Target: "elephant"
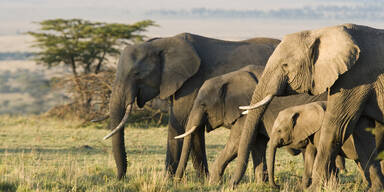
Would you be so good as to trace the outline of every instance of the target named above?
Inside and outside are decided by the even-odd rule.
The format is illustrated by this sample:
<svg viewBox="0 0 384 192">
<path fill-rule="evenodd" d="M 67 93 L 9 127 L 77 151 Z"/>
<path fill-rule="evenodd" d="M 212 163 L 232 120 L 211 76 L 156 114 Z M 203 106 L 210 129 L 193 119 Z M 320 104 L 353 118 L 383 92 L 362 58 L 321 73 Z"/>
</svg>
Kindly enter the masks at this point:
<svg viewBox="0 0 384 192">
<path fill-rule="evenodd" d="M 257 136 L 257 125 L 262 118 L 266 108 L 274 96 L 294 95 L 300 93 L 307 93 L 315 95 L 326 92 L 328 96 L 326 112 L 321 127 L 321 135 L 312 175 L 312 189 L 319 187 L 320 182 L 329 178 L 329 166 L 345 140 L 354 130 L 356 123 L 364 109 L 373 110 L 377 112 L 370 118 L 383 124 L 384 98 L 383 90 L 384 86 L 384 30 L 353 24 L 343 24 L 313 30 L 309 30 L 286 35 L 268 60 L 266 67 L 255 89 L 249 106 L 242 106 L 241 109 L 249 110 L 240 139 L 237 164 L 231 179 L 231 185 L 234 186 L 238 184 L 246 169 L 252 140 Z M 376 175 L 379 181 L 373 181 L 373 186 L 377 189 L 383 188 L 383 178 L 379 166 L 372 160 L 368 167 L 371 174 Z"/>
<path fill-rule="evenodd" d="M 111 94 L 109 110 L 110 115 L 109 126 L 112 132 L 103 139 L 112 138 L 112 149 L 117 169 L 117 176 L 119 180 L 126 174 L 127 162 L 124 140 L 124 124 L 128 119 L 132 106 L 135 101 L 139 107 L 143 107 L 146 102 L 158 96 L 162 99 L 169 99 L 169 116 L 166 161 L 166 171 L 171 177 L 176 170 L 181 150 L 182 142 L 174 139 L 175 136 L 184 132 L 187 119 L 197 92 L 206 79 L 233 71 L 250 64 L 264 66 L 280 40 L 268 38 L 256 38 L 248 40 L 235 42 L 219 40 L 188 33 L 183 33 L 172 37 L 160 38 L 154 38 L 139 44 L 128 46 L 122 51 L 117 66 L 116 77 Z M 208 173 L 207 162 L 202 155 L 206 153 L 202 143 L 194 143 L 193 153 L 194 159 L 194 167 L 203 175 Z M 197 142 L 202 141 L 198 139 L 201 135 L 195 137 Z"/>
<path fill-rule="evenodd" d="M 312 175 L 312 171 L 313 165 L 319 144 L 320 133 L 321 133 L 320 129 L 326 110 L 326 101 L 318 101 L 307 104 L 290 107 L 280 111 L 271 130 L 270 139 L 268 143 L 268 148 L 267 152 L 268 156 L 267 164 L 269 181 L 270 185 L 274 187 L 279 187 L 275 184 L 274 177 L 274 166 L 276 151 L 277 147 L 287 147 L 302 151 L 304 159 L 304 174 L 302 178 L 303 187 L 305 188 L 310 185 L 310 179 Z M 371 185 L 369 176 L 364 173 L 363 167 L 366 167 L 367 163 L 366 159 L 358 159 L 359 154 L 372 154 L 376 149 L 376 145 L 374 135 L 370 132 L 366 131 L 367 128 L 375 128 L 374 123 L 368 118 L 364 116 L 361 116 L 354 130 L 354 133 L 347 138 L 342 146 L 338 155 L 348 158 L 356 162 L 363 177 L 368 182 L 368 186 Z M 369 145 L 363 145 L 361 141 L 365 141 L 365 140 L 369 141 Z M 331 170 L 335 170 L 335 167 L 331 167 Z"/>
<path fill-rule="evenodd" d="M 184 138 L 181 156 L 175 175 L 176 178 L 181 178 L 185 170 L 190 152 L 193 144 L 192 140 L 196 133 L 201 134 L 205 126 L 207 133 L 220 127 L 225 127 L 230 129 L 230 135 L 224 149 L 217 157 L 209 173 L 211 182 L 218 182 L 221 178 L 227 165 L 236 157 L 239 140 L 246 116 L 242 115 L 238 105 L 248 105 L 254 89 L 263 71 L 263 67 L 253 65 L 249 65 L 236 71 L 232 72 L 206 80 L 200 89 L 197 95 L 190 113 L 185 133 L 176 137 L 177 139 Z M 252 146 L 252 153 L 255 178 L 257 182 L 262 182 L 266 180 L 266 174 L 264 174 L 266 145 L 269 139 L 268 134 L 279 111 L 287 107 L 308 103 L 315 101 L 324 101 L 328 98 L 326 94 L 315 96 L 311 96 L 307 94 L 282 97 L 276 97 L 269 106 L 259 129 L 260 134 L 255 142 Z M 291 149 L 290 153 L 298 153 Z M 204 141 L 199 143 L 206 143 Z"/>
</svg>

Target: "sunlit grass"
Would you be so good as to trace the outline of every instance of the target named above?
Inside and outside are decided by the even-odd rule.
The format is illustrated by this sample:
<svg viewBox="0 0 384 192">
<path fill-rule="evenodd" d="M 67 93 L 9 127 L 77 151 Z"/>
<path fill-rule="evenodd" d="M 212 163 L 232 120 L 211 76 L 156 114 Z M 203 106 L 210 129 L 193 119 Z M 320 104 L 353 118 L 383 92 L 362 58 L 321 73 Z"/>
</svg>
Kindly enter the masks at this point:
<svg viewBox="0 0 384 192">
<path fill-rule="evenodd" d="M 127 177 L 121 181 L 115 180 L 115 169 L 114 160 L 111 153 L 111 142 L 100 139 L 109 132 L 103 128 L 105 124 L 91 124 L 83 125 L 81 121 L 40 118 L 36 116 L 22 117 L 0 116 L 0 191 L 232 191 L 229 185 L 230 175 L 234 168 L 234 162 L 227 168 L 222 184 L 211 184 L 206 180 L 197 178 L 196 174 L 191 165 L 189 165 L 184 178 L 180 181 L 175 181 L 165 176 L 164 171 L 167 131 L 167 127 L 141 128 L 137 125 L 126 128 L 126 143 L 128 154 L 128 166 Z M 301 177 L 303 170 L 301 155 L 294 157 L 290 155 L 283 150 L 279 150 L 276 163 L 276 181 L 281 187 L 280 191 L 301 191 Z M 331 181 L 324 187 L 322 191 L 362 191 L 364 186 L 353 162 L 348 160 L 347 165 L 348 172 L 340 176 L 339 181 Z M 223 148 L 229 132 L 225 129 L 220 129 L 207 134 L 207 150 L 209 163 L 212 163 L 218 152 Z M 267 184 L 253 184 L 253 176 L 250 163 L 247 173 L 236 191 L 278 191 L 269 188 Z"/>
</svg>

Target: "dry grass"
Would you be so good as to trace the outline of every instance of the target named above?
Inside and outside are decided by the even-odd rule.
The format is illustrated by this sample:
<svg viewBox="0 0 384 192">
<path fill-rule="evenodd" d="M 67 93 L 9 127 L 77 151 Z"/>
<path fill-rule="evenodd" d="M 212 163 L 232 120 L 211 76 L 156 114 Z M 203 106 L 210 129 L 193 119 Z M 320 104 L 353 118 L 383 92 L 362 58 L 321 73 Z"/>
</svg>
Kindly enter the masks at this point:
<svg viewBox="0 0 384 192">
<path fill-rule="evenodd" d="M 164 176 L 164 164 L 167 129 L 165 127 L 153 128 L 130 127 L 126 129 L 126 142 L 128 153 L 128 167 L 127 178 L 121 181 L 115 180 L 115 167 L 113 158 L 111 154 L 110 141 L 102 141 L 101 138 L 109 131 L 102 129 L 104 124 L 93 124 L 83 127 L 82 122 L 72 121 L 66 121 L 55 119 L 43 119 L 34 116 L 20 117 L 0 116 L 0 191 L 232 191 L 228 185 L 229 175 L 233 170 L 233 163 L 229 167 L 224 176 L 224 184 L 210 184 L 205 180 L 198 179 L 190 164 L 187 170 L 186 177 L 180 181 L 174 181 Z M 277 183 L 281 185 L 281 191 L 301 191 L 300 185 L 301 175 L 303 170 L 301 156 L 293 157 L 281 149 L 277 156 L 276 173 Z M 349 173 L 342 174 L 339 181 L 329 182 L 321 191 L 362 191 L 361 178 L 358 174 L 354 164 L 348 160 L 347 168 Z M 222 149 L 228 135 L 228 130 L 223 129 L 207 134 L 207 149 L 209 162 L 212 163 L 217 153 Z M 253 177 L 248 168 L 245 178 L 235 191 L 273 191 L 267 184 L 252 184 Z"/>
</svg>

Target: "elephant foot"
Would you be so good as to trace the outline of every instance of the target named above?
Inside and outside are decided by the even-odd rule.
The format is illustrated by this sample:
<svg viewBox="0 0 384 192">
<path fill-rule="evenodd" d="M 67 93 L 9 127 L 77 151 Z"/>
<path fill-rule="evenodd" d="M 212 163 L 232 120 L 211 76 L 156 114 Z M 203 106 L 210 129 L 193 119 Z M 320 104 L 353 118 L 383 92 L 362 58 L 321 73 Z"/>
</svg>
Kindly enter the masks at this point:
<svg viewBox="0 0 384 192">
<path fill-rule="evenodd" d="M 168 179 L 174 179 L 175 175 L 176 174 L 168 169 L 166 170 L 168 171 L 164 171 L 164 177 Z"/>
<path fill-rule="evenodd" d="M 173 179 L 173 181 L 177 182 L 181 182 L 183 178 L 173 177 L 174 178 L 170 178 L 168 179 Z"/>
<path fill-rule="evenodd" d="M 271 182 L 269 184 L 271 188 L 278 189 L 280 189 L 280 185 L 275 184 L 277 183 Z"/>
<path fill-rule="evenodd" d="M 268 181 L 268 173 L 265 171 L 263 171 L 263 172 L 259 174 L 255 173 L 255 182 L 258 184 L 267 183 Z"/>
<path fill-rule="evenodd" d="M 302 185 L 303 189 L 308 189 L 306 188 L 310 187 L 312 181 L 311 178 L 306 178 L 305 176 L 302 180 Z"/>
<path fill-rule="evenodd" d="M 368 191 L 376 192 L 377 191 L 383 191 L 384 188 L 382 184 L 380 183 L 373 183 L 371 187 L 370 187 Z"/>
<path fill-rule="evenodd" d="M 372 192 L 383 191 L 383 187 L 371 187 L 366 191 L 368 192 Z"/>
<path fill-rule="evenodd" d="M 173 176 L 174 180 L 181 180 L 183 178 L 183 174 L 177 173 Z"/>
<path fill-rule="evenodd" d="M 221 176 L 217 174 L 212 174 L 211 172 L 211 175 L 209 177 L 209 183 L 212 184 L 216 184 L 220 183 L 221 179 Z"/>
<path fill-rule="evenodd" d="M 176 173 L 176 169 L 170 167 L 166 167 L 165 176 L 170 177 L 170 178 L 174 177 Z"/>
<path fill-rule="evenodd" d="M 204 179 L 208 177 L 209 177 L 209 172 L 203 171 L 198 171 L 197 173 L 197 177 L 200 179 Z M 177 177 L 177 172 L 176 175 Z"/>
<path fill-rule="evenodd" d="M 210 170 L 209 171 L 209 183 L 212 184 L 216 184 L 220 183 L 223 174 L 220 174 L 220 171 L 218 171 L 219 169 L 217 168 L 218 166 L 214 164 Z"/>
<path fill-rule="evenodd" d="M 310 186 L 305 189 L 308 191 L 319 191 L 319 190 L 321 186 L 322 185 L 318 182 L 313 182 L 309 185 Z"/>
<path fill-rule="evenodd" d="M 344 174 L 348 173 L 348 170 L 346 169 L 339 169 L 338 174 Z"/>
<path fill-rule="evenodd" d="M 236 183 L 232 181 L 231 180 L 229 187 L 229 189 L 233 191 L 234 190 L 235 190 L 238 184 L 239 183 Z"/>
</svg>

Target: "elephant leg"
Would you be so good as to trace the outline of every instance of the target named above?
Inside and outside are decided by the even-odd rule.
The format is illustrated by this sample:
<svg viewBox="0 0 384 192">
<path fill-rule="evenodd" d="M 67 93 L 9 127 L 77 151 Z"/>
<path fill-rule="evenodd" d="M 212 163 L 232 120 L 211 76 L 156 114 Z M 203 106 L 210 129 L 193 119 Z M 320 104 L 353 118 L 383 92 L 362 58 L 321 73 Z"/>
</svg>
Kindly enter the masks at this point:
<svg viewBox="0 0 384 192">
<path fill-rule="evenodd" d="M 305 151 L 301 152 L 303 153 L 304 165 L 304 173 L 302 178 L 302 182 L 303 188 L 306 188 L 310 186 L 311 182 L 312 171 L 315 158 L 316 154 L 316 149 L 314 145 L 310 144 L 308 144 L 305 150 Z"/>
<path fill-rule="evenodd" d="M 210 171 L 210 182 L 215 183 L 219 182 L 221 179 L 224 173 L 224 171 L 226 167 L 232 160 L 236 158 L 239 143 L 239 139 L 241 135 L 242 123 L 238 121 L 244 121 L 245 118 L 242 118 L 238 120 L 237 121 L 233 127 L 231 128 L 229 138 L 226 144 L 224 149 L 221 151 L 219 155 L 215 160 Z"/>
<path fill-rule="evenodd" d="M 335 162 L 336 164 L 336 168 L 340 171 L 338 172 L 344 171 L 342 172 L 347 172 L 346 168 L 345 167 L 345 158 L 339 155 L 337 155 L 336 158 Z"/>
<path fill-rule="evenodd" d="M 376 148 L 376 144 L 374 139 L 372 135 L 366 131 L 364 130 L 363 130 L 353 135 L 353 136 L 355 143 L 356 150 L 362 169 L 366 172 L 368 172 L 363 175 L 367 175 L 370 177 L 366 179 L 371 181 L 372 189 L 375 191 L 379 191 L 383 189 L 384 185 L 384 177 L 381 171 L 380 164 L 378 160 L 376 160 L 377 155 Z"/>
<path fill-rule="evenodd" d="M 173 124 L 172 123 L 172 118 L 174 118 L 170 115 L 169 119 L 168 134 L 167 144 L 166 161 L 166 169 L 169 176 L 173 176 L 176 172 L 181 153 L 182 145 L 182 140 L 177 140 L 173 138 L 176 136 L 182 134 L 182 132 L 179 132 L 177 128 L 176 129 L 177 125 Z"/>
<path fill-rule="evenodd" d="M 166 167 L 167 173 L 171 176 L 175 175 L 180 158 L 182 147 L 183 140 L 179 139 L 174 139 L 174 137 L 184 133 L 189 114 L 192 108 L 193 102 L 197 92 L 196 90 L 195 92 L 188 95 L 189 96 L 185 96 L 175 99 L 173 98 L 169 107 L 169 111 L 168 134 L 167 146 L 166 159 Z M 206 166 L 205 165 L 202 158 L 198 155 L 196 150 L 191 150 L 191 156 L 194 163 L 195 164 Z"/>
<path fill-rule="evenodd" d="M 358 170 L 360 173 L 363 179 L 363 182 L 370 186 L 371 185 L 371 181 L 369 177 L 368 172 L 364 170 L 359 160 L 355 160 L 356 165 L 357 163 Z"/>
<path fill-rule="evenodd" d="M 254 148 L 253 146 L 251 152 L 254 168 L 255 183 L 263 183 L 267 182 L 268 177 L 266 165 L 266 149 L 268 141 L 268 140 L 269 139 L 262 135 L 258 135 L 254 144 Z"/>
<path fill-rule="evenodd" d="M 203 128 L 199 128 L 193 133 L 192 142 L 193 142 L 192 149 L 195 155 L 192 158 L 194 168 L 197 170 L 198 177 L 207 176 L 208 176 L 208 167 L 206 151 L 205 142 L 205 131 L 204 126 Z"/>
<path fill-rule="evenodd" d="M 384 175 L 384 160 L 381 160 L 380 163 L 381 170 Z M 382 152 L 382 151 L 381 150 L 381 152 Z"/>
<path fill-rule="evenodd" d="M 379 153 L 384 151 L 384 125 L 378 122 L 375 122 L 375 137 L 377 149 L 378 154 Z M 384 173 L 384 161 L 380 161 L 380 164 L 382 173 Z"/>
<path fill-rule="evenodd" d="M 169 110 L 168 133 L 167 143 L 166 162 L 166 169 L 169 176 L 174 176 L 175 173 L 179 162 L 181 153 L 183 140 L 179 139 L 174 139 L 174 137 L 179 135 L 185 132 L 185 123 L 188 117 L 188 116 L 187 112 L 186 112 L 179 107 L 180 104 L 173 101 L 173 103 L 169 105 Z M 193 152 L 191 152 L 192 156 Z"/>
<path fill-rule="evenodd" d="M 312 174 L 313 181 L 311 187 L 314 191 L 322 181 L 326 181 L 330 176 L 330 172 L 331 164 L 335 159 L 345 139 L 352 133 L 364 107 L 371 88 L 369 85 L 361 85 L 352 89 L 340 89 L 337 91 L 329 91 L 327 106 L 321 128 L 321 133 L 319 143 L 317 149 L 317 153 Z M 337 86 L 333 89 L 337 90 Z"/>
</svg>

